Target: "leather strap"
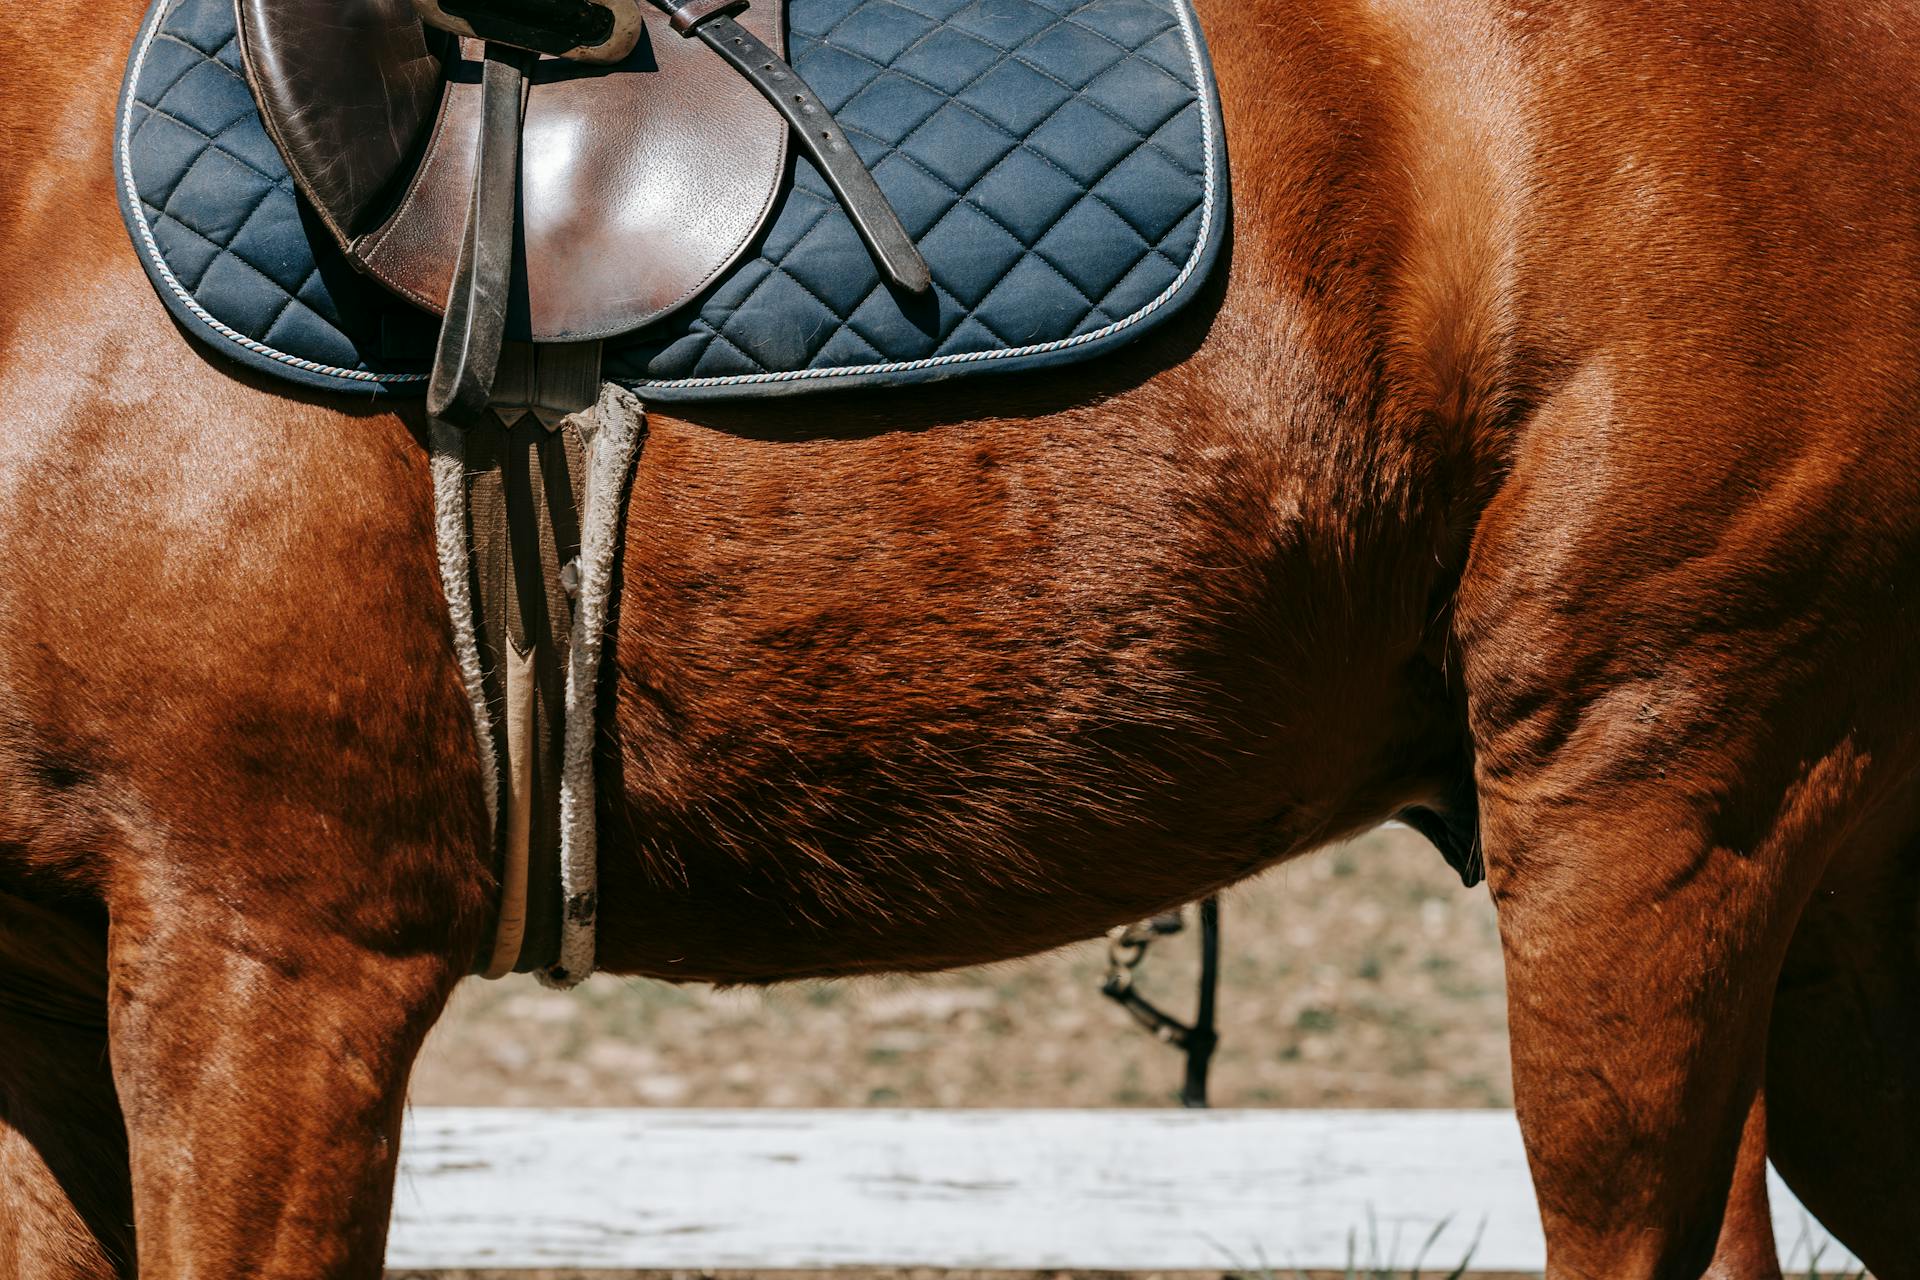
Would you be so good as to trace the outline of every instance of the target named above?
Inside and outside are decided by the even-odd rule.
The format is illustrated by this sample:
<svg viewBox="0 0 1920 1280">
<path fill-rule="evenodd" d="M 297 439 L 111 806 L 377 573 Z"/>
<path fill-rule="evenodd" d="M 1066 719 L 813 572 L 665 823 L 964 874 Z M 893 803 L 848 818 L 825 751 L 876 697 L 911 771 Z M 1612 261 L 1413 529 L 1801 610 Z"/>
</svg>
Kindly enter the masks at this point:
<svg viewBox="0 0 1920 1280">
<path fill-rule="evenodd" d="M 505 817 L 502 827 L 499 882 L 502 890 L 491 955 L 481 975 L 492 980 L 513 971 L 524 950 L 531 876 L 533 824 L 537 810 L 536 731 L 536 653 L 523 653 L 510 647 L 502 656 L 500 675 L 504 690 L 503 726 L 507 766 L 504 781 Z"/>
<path fill-rule="evenodd" d="M 513 278 L 522 102 L 528 67 L 536 55 L 506 46 L 488 44 L 483 58 L 482 109 L 475 177 L 427 394 L 427 412 L 464 426 L 479 421 L 490 397 L 505 331 Z"/>
<path fill-rule="evenodd" d="M 674 31 L 684 37 L 700 22 L 719 13 L 734 14 L 747 8 L 749 0 L 665 0 L 660 5 L 669 14 L 670 25 Z"/>
<path fill-rule="evenodd" d="M 563 772 L 568 765 L 566 722 L 575 619 L 564 570 L 580 557 L 585 449 L 565 414 L 589 406 L 600 380 L 597 343 L 509 351 L 506 385 L 498 385 L 515 267 L 522 109 L 534 52 L 489 42 L 483 52 L 481 111 L 474 178 L 426 401 L 438 436 L 451 423 L 464 428 L 464 477 L 446 471 L 446 486 L 466 508 L 462 521 L 441 507 L 442 569 L 465 592 L 449 563 L 463 558 L 471 570 L 478 690 L 504 805 L 494 829 L 502 895 L 495 930 L 479 970 L 488 977 L 539 967 L 561 982 L 577 981 L 591 966 L 592 885 L 564 905 L 587 922 L 587 943 L 577 964 L 562 957 Z M 824 175 L 883 274 L 896 287 L 920 295 L 931 289 L 931 274 L 896 214 L 824 103 L 785 61 L 731 16 L 746 0 L 652 0 L 685 36 L 698 35 L 776 108 Z M 492 1 L 461 0 L 454 8 L 465 17 L 484 17 Z M 461 523 L 469 544 L 466 558 L 448 553 Z M 591 752 L 582 750 L 576 770 L 591 775 Z M 551 350 L 555 376 L 543 377 L 539 366 Z M 528 402 L 511 404 L 515 388 Z"/>
<path fill-rule="evenodd" d="M 894 286 L 916 295 L 931 288 L 930 271 L 892 207 L 825 104 L 789 64 L 730 15 L 747 6 L 739 0 L 652 0 L 684 37 L 697 36 L 730 64 L 780 112 L 839 200 L 881 272 Z"/>
</svg>

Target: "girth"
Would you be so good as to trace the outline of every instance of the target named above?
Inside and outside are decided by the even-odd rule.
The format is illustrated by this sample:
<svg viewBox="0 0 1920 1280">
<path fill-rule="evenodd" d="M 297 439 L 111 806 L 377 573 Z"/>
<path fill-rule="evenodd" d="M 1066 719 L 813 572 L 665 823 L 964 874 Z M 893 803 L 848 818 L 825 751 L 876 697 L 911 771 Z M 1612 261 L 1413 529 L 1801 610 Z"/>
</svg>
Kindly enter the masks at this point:
<svg viewBox="0 0 1920 1280">
<path fill-rule="evenodd" d="M 743 249 L 770 206 L 779 155 L 740 136 L 745 180 L 707 184 L 729 198 L 701 199 L 698 146 L 726 155 L 733 121 L 752 114 L 707 62 L 648 39 L 641 0 L 383 0 L 315 15 L 314 0 L 237 0 L 249 80 L 269 131 L 304 193 L 355 263 L 405 297 L 432 304 L 435 280 L 449 280 L 428 395 L 441 573 L 483 760 L 492 766 L 489 806 L 501 899 L 493 932 L 474 969 L 489 977 L 534 969 L 559 986 L 581 981 L 592 968 L 595 891 L 593 757 L 595 686 L 617 552 L 623 490 L 644 415 L 630 395 L 601 383 L 599 341 L 672 310 Z M 931 282 L 925 263 L 827 107 L 767 43 L 735 19 L 748 0 L 650 0 L 676 35 L 703 44 L 770 104 L 826 178 L 886 280 L 905 293 L 925 293 Z M 458 40 L 458 77 L 441 85 L 421 22 Z M 643 103 L 672 105 L 661 130 L 620 113 Z M 545 95 L 536 151 L 524 155 L 534 89 Z M 646 161 L 673 165 L 672 191 L 650 189 Z M 683 236 L 663 210 L 707 220 Z M 632 225 L 658 227 L 658 243 L 629 240 Z M 337 93 L 315 91 L 324 76 Z"/>
<path fill-rule="evenodd" d="M 575 621 L 570 586 L 577 586 L 581 529 L 577 496 L 585 483 L 585 451 L 577 423 L 551 421 L 558 406 L 518 406 L 539 397 L 526 391 L 505 392 L 497 381 L 492 413 L 483 415 L 463 436 L 472 579 L 477 586 L 475 619 L 488 707 L 495 711 L 495 768 L 501 778 L 505 813 L 497 834 L 503 898 L 490 955 L 481 971 L 499 977 L 528 960 L 545 967 L 557 960 L 561 836 L 559 814 L 568 661 Z M 504 362 L 521 383 L 535 358 L 590 369 L 597 353 L 563 348 L 541 351 L 517 344 Z"/>
<path fill-rule="evenodd" d="M 463 427 L 442 416 L 430 422 L 439 561 L 461 672 L 475 713 L 476 737 L 489 772 L 487 797 L 501 897 L 491 938 L 478 957 L 473 971 L 494 978 L 515 971 L 536 971 L 551 985 L 572 985 L 591 973 L 597 905 L 594 788 L 597 678 L 619 551 L 624 487 L 645 420 L 640 404 L 616 386 L 596 387 L 598 344 L 540 346 L 507 344 L 492 396 L 483 414 Z"/>
<path fill-rule="evenodd" d="M 570 837 L 562 816 L 568 792 L 592 796 L 591 766 L 568 777 L 567 737 L 570 720 L 581 716 L 573 684 L 586 681 L 585 723 L 573 727 L 591 733 L 592 669 L 576 663 L 576 638 L 598 638 L 605 613 L 581 618 L 583 498 L 609 481 L 589 468 L 590 449 L 607 447 L 597 411 L 598 344 L 536 346 L 507 344 L 493 385 L 478 409 L 457 419 L 436 415 L 432 425 L 442 572 L 459 632 L 473 648 L 465 665 L 482 749 L 493 777 L 493 843 L 501 896 L 492 939 L 475 967 L 485 977 L 538 968 L 561 982 L 584 976 L 587 967 L 575 953 L 573 967 L 563 965 L 563 894 L 578 899 L 572 913 L 592 923 L 592 886 L 566 874 Z M 621 454 L 611 487 L 616 512 L 620 478 L 630 460 L 636 413 L 625 440 L 612 445 Z M 603 554 L 600 587 L 604 599 L 611 559 Z M 598 522 L 618 526 L 603 500 Z M 459 626 L 462 606 L 469 610 L 470 626 Z"/>
</svg>

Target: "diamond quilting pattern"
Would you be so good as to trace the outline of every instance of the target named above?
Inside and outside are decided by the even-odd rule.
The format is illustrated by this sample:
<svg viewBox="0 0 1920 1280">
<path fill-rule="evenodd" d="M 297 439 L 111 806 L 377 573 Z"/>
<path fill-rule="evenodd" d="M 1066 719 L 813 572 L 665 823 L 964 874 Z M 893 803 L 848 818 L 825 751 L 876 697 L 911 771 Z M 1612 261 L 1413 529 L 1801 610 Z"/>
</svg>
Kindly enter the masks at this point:
<svg viewBox="0 0 1920 1280">
<path fill-rule="evenodd" d="M 198 321 L 220 338 L 286 372 L 310 365 L 331 370 L 334 385 L 425 385 L 420 371 L 376 358 L 383 314 L 396 311 L 396 303 L 346 265 L 323 230 L 306 228 L 293 182 L 259 119 L 243 77 L 232 0 L 158 0 L 166 9 L 161 27 L 135 56 L 120 122 L 124 213 L 134 199 L 157 254 L 141 252 L 158 288 L 182 318 Z"/>
<path fill-rule="evenodd" d="M 883 286 L 839 205 L 804 157 L 758 245 L 687 310 L 607 349 L 607 372 L 654 400 L 710 398 L 849 382 L 890 382 L 1077 357 L 1122 340 L 1174 309 L 1203 277 L 1226 225 L 1224 153 L 1189 0 L 788 0 L 789 54 L 848 131 L 926 257 L 936 282 L 932 298 L 904 299 Z M 417 391 L 425 381 L 420 363 L 382 359 L 382 327 L 421 330 L 422 317 L 352 270 L 306 212 L 254 109 L 241 72 L 232 0 L 156 0 L 121 110 L 122 205 L 145 263 L 176 316 L 241 359 L 318 386 Z"/>
<path fill-rule="evenodd" d="M 675 332 L 609 352 L 611 368 L 645 394 L 674 391 L 678 382 L 773 376 L 794 369 L 845 371 L 1071 341 L 1124 322 L 1177 282 L 1219 227 L 1225 208 L 1199 218 L 1218 142 L 1202 124 L 1208 97 L 1182 30 L 1180 0 L 792 0 L 789 39 L 793 64 L 828 98 L 918 243 L 935 278 L 935 298 L 922 307 L 902 306 L 846 238 L 818 235 L 818 227 L 847 225 L 808 162 L 797 158 L 795 188 L 755 262 L 740 269 L 812 283 L 808 307 L 781 314 L 786 294 L 767 287 L 669 325 Z M 794 331 L 804 332 L 805 359 L 794 365 Z M 814 230 L 801 238 L 781 234 L 790 220 Z"/>
</svg>

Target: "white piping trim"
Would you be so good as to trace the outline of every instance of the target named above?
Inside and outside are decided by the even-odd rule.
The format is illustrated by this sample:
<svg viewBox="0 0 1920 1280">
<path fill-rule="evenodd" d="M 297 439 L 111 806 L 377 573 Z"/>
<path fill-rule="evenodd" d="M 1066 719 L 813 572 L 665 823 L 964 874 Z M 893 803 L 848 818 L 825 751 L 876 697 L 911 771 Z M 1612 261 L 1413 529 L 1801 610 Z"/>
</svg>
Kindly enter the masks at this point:
<svg viewBox="0 0 1920 1280">
<path fill-rule="evenodd" d="M 918 371 L 929 368 L 1052 353 L 1096 342 L 1135 325 L 1168 303 L 1186 284 L 1204 257 L 1216 215 L 1218 178 L 1215 141 L 1217 129 L 1204 61 L 1200 52 L 1195 18 L 1190 0 L 1174 0 L 1201 110 L 1204 177 L 1201 225 L 1192 252 L 1175 280 L 1138 311 L 1089 333 L 1029 346 L 952 354 L 909 361 L 815 369 L 657 381 L 640 380 L 631 385 L 635 391 L 661 391 L 796 381 Z"/>
<path fill-rule="evenodd" d="M 128 71 L 125 99 L 118 132 L 120 174 L 138 235 L 139 246 L 168 291 L 201 322 L 227 340 L 265 358 L 306 371 L 372 384 L 409 384 L 426 382 L 427 374 L 383 374 L 326 365 L 281 352 L 227 326 L 204 309 L 176 277 L 160 251 L 147 218 L 131 167 L 131 136 L 134 108 L 139 105 L 137 90 L 148 52 L 165 18 L 177 5 L 156 3 L 148 26 L 143 31 L 135 58 Z"/>
</svg>

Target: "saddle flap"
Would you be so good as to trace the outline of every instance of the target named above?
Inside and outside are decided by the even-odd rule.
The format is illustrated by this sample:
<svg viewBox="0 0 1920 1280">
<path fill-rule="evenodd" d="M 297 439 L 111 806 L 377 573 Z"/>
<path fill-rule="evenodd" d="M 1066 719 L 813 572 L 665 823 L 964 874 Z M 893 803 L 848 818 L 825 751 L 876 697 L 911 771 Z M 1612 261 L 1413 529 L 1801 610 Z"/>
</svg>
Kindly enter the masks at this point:
<svg viewBox="0 0 1920 1280">
<path fill-rule="evenodd" d="M 386 203 L 427 136 L 439 109 L 445 68 L 428 46 L 425 30 L 408 3 L 389 0 L 352 0 L 346 3 L 313 3 L 309 0 L 237 0 L 239 43 L 248 78 L 269 134 L 285 158 L 300 189 L 341 243 L 368 229 L 363 223 Z"/>
<path fill-rule="evenodd" d="M 665 15 L 649 9 L 637 45 L 626 59 L 604 69 L 545 58 L 534 66 L 525 103 L 519 186 L 522 281 L 518 282 L 510 336 L 539 342 L 589 341 L 633 331 L 689 302 L 745 252 L 769 217 L 786 169 L 787 127 L 776 111 L 711 50 L 672 31 Z M 367 0 L 316 7 L 311 0 L 238 0 L 243 51 L 260 110 L 303 192 L 314 202 L 350 259 L 393 291 L 431 312 L 443 312 L 455 270 L 474 173 L 480 118 L 479 45 L 470 41 L 444 64 L 432 56 L 432 104 L 424 109 L 414 69 L 427 41 L 410 0 Z M 757 0 L 742 22 L 776 48 L 783 39 L 780 0 Z M 373 86 L 385 69 L 407 68 L 377 111 Z M 317 8 L 350 10 L 353 21 L 321 23 L 310 16 Z"/>
</svg>

